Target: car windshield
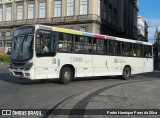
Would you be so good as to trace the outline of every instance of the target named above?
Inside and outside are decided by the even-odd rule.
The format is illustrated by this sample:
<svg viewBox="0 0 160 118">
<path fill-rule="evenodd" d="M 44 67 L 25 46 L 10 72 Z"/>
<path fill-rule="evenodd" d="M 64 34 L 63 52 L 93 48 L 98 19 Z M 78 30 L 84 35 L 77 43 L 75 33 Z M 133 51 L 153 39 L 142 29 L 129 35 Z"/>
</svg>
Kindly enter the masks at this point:
<svg viewBox="0 0 160 118">
<path fill-rule="evenodd" d="M 33 39 L 34 35 L 29 34 L 31 35 L 26 34 L 28 35 L 22 35 L 16 36 L 13 38 L 12 45 L 12 49 L 11 60 L 22 61 L 30 59 L 33 57 Z"/>
</svg>

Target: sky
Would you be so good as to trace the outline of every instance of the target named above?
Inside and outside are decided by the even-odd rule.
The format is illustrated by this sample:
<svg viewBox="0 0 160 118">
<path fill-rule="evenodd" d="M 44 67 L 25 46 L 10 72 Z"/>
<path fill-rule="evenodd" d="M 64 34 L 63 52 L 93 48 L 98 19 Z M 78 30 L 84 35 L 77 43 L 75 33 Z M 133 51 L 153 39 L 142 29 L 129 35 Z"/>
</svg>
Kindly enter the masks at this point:
<svg viewBox="0 0 160 118">
<path fill-rule="evenodd" d="M 148 26 L 149 26 L 148 31 L 149 34 L 148 35 L 149 42 L 152 42 L 153 44 L 154 40 L 154 36 L 156 28 L 157 27 L 160 32 L 160 0 L 138 0 L 138 3 L 139 11 L 138 15 L 143 17 L 147 22 Z"/>
</svg>

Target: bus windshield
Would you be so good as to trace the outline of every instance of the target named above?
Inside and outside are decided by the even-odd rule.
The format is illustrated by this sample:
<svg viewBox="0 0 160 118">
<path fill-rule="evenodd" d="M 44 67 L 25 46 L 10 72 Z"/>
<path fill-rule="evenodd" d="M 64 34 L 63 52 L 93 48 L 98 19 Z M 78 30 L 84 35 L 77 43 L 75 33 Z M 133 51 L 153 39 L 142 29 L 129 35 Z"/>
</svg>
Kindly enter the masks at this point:
<svg viewBox="0 0 160 118">
<path fill-rule="evenodd" d="M 31 59 L 33 56 L 33 39 L 34 35 L 28 34 L 24 35 L 21 35 L 13 37 L 12 46 L 12 51 L 11 60 L 22 61 Z"/>
</svg>

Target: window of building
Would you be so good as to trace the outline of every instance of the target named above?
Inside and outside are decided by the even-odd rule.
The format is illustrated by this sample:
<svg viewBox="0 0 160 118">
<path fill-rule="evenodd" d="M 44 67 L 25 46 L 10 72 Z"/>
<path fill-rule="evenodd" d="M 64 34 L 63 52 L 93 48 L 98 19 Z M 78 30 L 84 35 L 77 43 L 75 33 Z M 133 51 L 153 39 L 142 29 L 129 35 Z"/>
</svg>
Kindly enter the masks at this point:
<svg viewBox="0 0 160 118">
<path fill-rule="evenodd" d="M 11 32 L 10 31 L 6 31 L 5 34 L 5 36 L 11 36 Z"/>
<path fill-rule="evenodd" d="M 108 21 L 111 22 L 111 14 L 112 6 L 113 5 L 109 4 L 109 8 L 108 15 Z"/>
<path fill-rule="evenodd" d="M 35 4 L 31 3 L 29 4 L 28 5 L 28 19 L 33 19 L 34 17 L 34 5 Z"/>
<path fill-rule="evenodd" d="M 55 0 L 54 14 L 54 17 L 61 17 L 62 11 L 61 12 L 62 8 L 62 0 Z"/>
<path fill-rule="evenodd" d="M 45 18 L 46 16 L 46 2 L 40 2 L 39 5 L 39 18 Z"/>
<path fill-rule="evenodd" d="M 23 15 L 24 11 L 23 13 L 24 6 L 22 5 L 17 5 L 17 20 L 19 20 L 23 19 Z"/>
<path fill-rule="evenodd" d="M 87 31 L 87 28 L 85 27 L 80 27 L 80 31 L 85 32 Z"/>
<path fill-rule="evenodd" d="M 6 21 L 11 21 L 12 19 L 12 7 L 10 6 L 6 6 Z"/>
<path fill-rule="evenodd" d="M 0 22 L 3 21 L 3 10 L 1 5 L 0 10 Z"/>
<path fill-rule="evenodd" d="M 108 3 L 104 2 L 103 15 L 103 17 L 106 21 L 107 15 L 107 4 Z"/>
<path fill-rule="evenodd" d="M 67 0 L 67 16 L 73 16 L 74 14 L 74 0 Z"/>
<path fill-rule="evenodd" d="M 80 0 L 80 15 L 83 15 L 88 14 L 88 0 Z"/>
<path fill-rule="evenodd" d="M 97 13 L 98 11 L 97 15 L 100 16 L 100 13 L 101 11 L 100 12 L 101 4 L 100 0 L 98 0 L 98 8 Z"/>
<path fill-rule="evenodd" d="M 113 24 L 116 25 L 117 15 L 117 11 L 118 10 L 114 9 L 113 18 Z"/>
<path fill-rule="evenodd" d="M 74 30 L 74 28 L 72 27 L 65 27 L 66 29 L 70 29 Z"/>
<path fill-rule="evenodd" d="M 11 47 L 11 43 L 6 43 L 6 47 Z"/>
</svg>

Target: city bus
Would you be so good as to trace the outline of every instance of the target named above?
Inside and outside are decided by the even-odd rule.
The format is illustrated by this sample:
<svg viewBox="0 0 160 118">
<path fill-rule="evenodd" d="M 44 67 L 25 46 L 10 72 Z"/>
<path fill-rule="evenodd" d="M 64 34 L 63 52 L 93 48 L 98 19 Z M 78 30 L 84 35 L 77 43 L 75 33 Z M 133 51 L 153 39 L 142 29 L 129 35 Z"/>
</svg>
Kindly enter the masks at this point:
<svg viewBox="0 0 160 118">
<path fill-rule="evenodd" d="M 27 25 L 14 29 L 11 52 L 11 57 L 9 71 L 12 76 L 17 77 L 34 80 L 41 79 L 59 79 L 60 82 L 64 84 L 68 84 L 73 78 L 82 77 L 109 76 L 120 76 L 125 80 L 130 78 L 134 74 L 149 72 L 153 71 L 152 45 L 151 43 L 128 39 L 110 36 L 79 31 L 68 29 L 49 26 L 41 25 Z"/>
</svg>

